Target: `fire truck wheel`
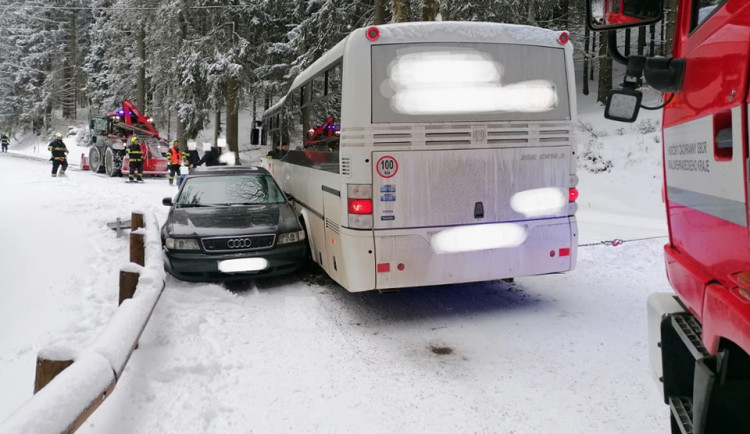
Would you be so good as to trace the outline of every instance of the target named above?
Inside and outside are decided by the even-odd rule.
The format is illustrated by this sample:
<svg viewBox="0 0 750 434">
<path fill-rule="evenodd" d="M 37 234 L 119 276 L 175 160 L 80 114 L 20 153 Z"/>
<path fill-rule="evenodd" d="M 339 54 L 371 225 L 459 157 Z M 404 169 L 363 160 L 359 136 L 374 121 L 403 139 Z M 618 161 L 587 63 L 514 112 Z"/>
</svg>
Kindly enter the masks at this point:
<svg viewBox="0 0 750 434">
<path fill-rule="evenodd" d="M 107 175 L 111 177 L 118 176 L 120 175 L 120 169 L 121 161 L 120 159 L 111 148 L 107 148 L 105 152 L 104 161 L 105 170 Z"/>
<path fill-rule="evenodd" d="M 104 167 L 101 153 L 99 148 L 95 147 L 92 147 L 89 152 L 89 167 L 92 172 L 97 173 L 103 173 L 105 168 Z"/>
</svg>

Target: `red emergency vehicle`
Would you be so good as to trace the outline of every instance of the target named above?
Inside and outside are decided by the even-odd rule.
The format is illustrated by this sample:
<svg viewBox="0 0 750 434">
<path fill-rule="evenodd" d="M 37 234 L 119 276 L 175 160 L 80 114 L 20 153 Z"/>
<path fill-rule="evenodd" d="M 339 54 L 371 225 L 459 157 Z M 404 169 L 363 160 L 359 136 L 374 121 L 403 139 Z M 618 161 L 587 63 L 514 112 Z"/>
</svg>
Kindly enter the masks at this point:
<svg viewBox="0 0 750 434">
<path fill-rule="evenodd" d="M 604 115 L 615 120 L 631 121 L 636 118 L 641 96 L 636 84 L 642 72 L 649 85 L 664 92 L 663 119 L 664 198 L 669 226 L 669 243 L 664 247 L 667 276 L 676 294 L 652 294 L 648 301 L 651 362 L 657 379 L 662 383 L 664 400 L 671 407 L 671 433 L 750 433 L 750 239 L 748 205 L 750 194 L 750 162 L 748 151 L 750 52 L 750 0 L 678 0 L 678 5 L 672 57 L 646 58 L 636 56 L 624 57 L 618 52 L 615 33 L 610 31 L 610 47 L 615 60 L 628 63 L 628 70 L 622 89 L 613 90 Z M 618 14 L 609 9 L 597 16 L 597 0 L 589 0 L 589 26 L 595 30 L 608 30 L 661 21 L 662 0 L 623 0 Z M 636 18 L 623 16 L 628 7 L 653 12 Z"/>
<path fill-rule="evenodd" d="M 657 2 L 636 2 L 625 0 L 605 0 L 603 4 L 604 9 L 604 13 L 606 17 L 605 22 L 613 24 L 623 24 L 634 23 L 634 25 L 640 25 L 643 20 L 649 18 L 649 10 L 640 10 L 644 6 L 649 6 Z"/>
<path fill-rule="evenodd" d="M 151 119 L 140 112 L 133 103 L 127 100 L 123 100 L 122 107 L 104 116 L 89 118 L 89 128 L 91 140 L 88 158 L 81 162 L 84 166 L 88 165 L 91 171 L 98 173 L 105 173 L 110 176 L 116 176 L 129 173 L 129 162 L 125 148 L 130 140 L 134 135 L 138 137 L 144 148 L 143 175 L 151 175 L 166 176 L 168 172 L 166 153 L 169 145 L 161 139 Z"/>
</svg>

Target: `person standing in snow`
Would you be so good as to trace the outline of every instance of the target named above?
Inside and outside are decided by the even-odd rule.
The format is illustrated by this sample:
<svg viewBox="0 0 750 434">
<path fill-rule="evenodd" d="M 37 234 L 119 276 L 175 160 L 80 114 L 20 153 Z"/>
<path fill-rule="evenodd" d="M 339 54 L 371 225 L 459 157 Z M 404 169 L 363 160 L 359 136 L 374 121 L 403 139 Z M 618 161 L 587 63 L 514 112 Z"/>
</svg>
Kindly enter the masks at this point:
<svg viewBox="0 0 750 434">
<path fill-rule="evenodd" d="M 5 132 L 4 131 L 0 137 L 0 143 L 2 147 L 2 152 L 6 152 L 7 153 L 10 139 L 9 141 L 8 133 Z"/>
<path fill-rule="evenodd" d="M 204 155 L 194 166 L 199 166 L 205 163 L 207 167 L 208 166 L 217 166 L 222 164 L 219 159 L 220 153 L 220 149 L 217 147 L 213 147 L 208 151 Z"/>
<path fill-rule="evenodd" d="M 134 182 L 137 181 L 142 182 L 143 180 L 142 176 L 143 172 L 143 161 L 144 151 L 137 137 L 133 136 L 130 140 L 130 144 L 125 148 L 129 158 L 129 173 L 128 177 L 130 182 Z"/>
<path fill-rule="evenodd" d="M 166 155 L 168 161 L 169 175 L 168 177 L 169 185 L 173 185 L 175 175 L 179 175 L 180 167 L 182 158 L 182 154 L 179 148 L 179 140 L 174 140 Z"/>
<path fill-rule="evenodd" d="M 183 152 L 183 161 L 184 165 L 190 169 L 196 166 L 196 165 L 200 159 L 200 156 L 197 149 L 190 149 L 191 147 L 190 143 L 188 143 L 188 149 Z"/>
<path fill-rule="evenodd" d="M 68 166 L 67 159 L 68 150 L 65 144 L 62 140 L 62 134 L 58 132 L 55 135 L 55 139 L 49 144 L 48 149 L 53 156 L 49 159 L 52 161 L 52 168 L 51 177 L 57 177 L 58 169 L 60 169 L 60 176 L 65 175 L 65 172 Z"/>
</svg>

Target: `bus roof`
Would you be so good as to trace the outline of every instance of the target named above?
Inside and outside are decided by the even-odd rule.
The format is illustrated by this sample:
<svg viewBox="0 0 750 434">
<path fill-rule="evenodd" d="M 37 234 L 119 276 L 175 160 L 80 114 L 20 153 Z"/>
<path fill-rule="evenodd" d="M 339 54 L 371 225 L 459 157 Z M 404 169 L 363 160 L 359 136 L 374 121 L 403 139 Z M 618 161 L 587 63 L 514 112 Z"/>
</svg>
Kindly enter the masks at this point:
<svg viewBox="0 0 750 434">
<path fill-rule="evenodd" d="M 270 115 L 275 113 L 280 110 L 284 103 L 286 98 L 285 94 L 282 98 L 264 112 L 264 116 Z"/>
<path fill-rule="evenodd" d="M 291 85 L 293 89 L 309 80 L 323 69 L 328 67 L 335 59 L 343 57 L 345 51 L 352 49 L 361 49 L 360 45 L 391 44 L 421 42 L 462 42 L 513 43 L 518 44 L 560 47 L 558 39 L 562 31 L 556 31 L 532 26 L 500 23 L 448 21 L 444 22 L 416 22 L 385 24 L 376 26 L 380 32 L 380 37 L 373 43 L 366 38 L 365 33 L 371 26 L 354 30 L 297 76 Z"/>
</svg>

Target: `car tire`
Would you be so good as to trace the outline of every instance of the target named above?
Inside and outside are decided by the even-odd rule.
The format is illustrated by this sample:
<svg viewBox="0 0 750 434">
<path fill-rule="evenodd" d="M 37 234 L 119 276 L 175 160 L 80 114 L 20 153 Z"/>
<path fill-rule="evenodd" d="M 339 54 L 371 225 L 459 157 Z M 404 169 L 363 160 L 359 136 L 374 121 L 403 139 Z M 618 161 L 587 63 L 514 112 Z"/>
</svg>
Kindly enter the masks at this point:
<svg viewBox="0 0 750 434">
<path fill-rule="evenodd" d="M 94 146 L 90 148 L 89 155 L 89 167 L 92 172 L 97 173 L 103 173 L 105 169 L 103 164 L 103 160 L 100 148 Z"/>
</svg>

